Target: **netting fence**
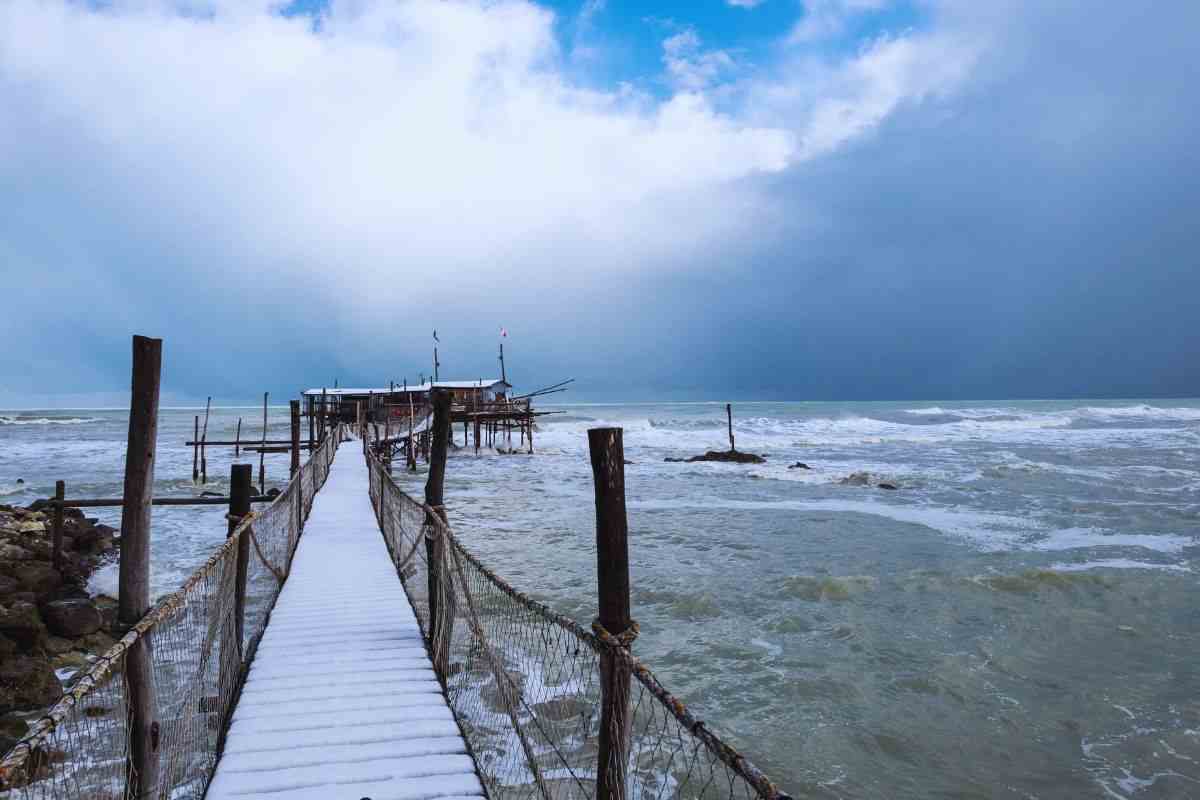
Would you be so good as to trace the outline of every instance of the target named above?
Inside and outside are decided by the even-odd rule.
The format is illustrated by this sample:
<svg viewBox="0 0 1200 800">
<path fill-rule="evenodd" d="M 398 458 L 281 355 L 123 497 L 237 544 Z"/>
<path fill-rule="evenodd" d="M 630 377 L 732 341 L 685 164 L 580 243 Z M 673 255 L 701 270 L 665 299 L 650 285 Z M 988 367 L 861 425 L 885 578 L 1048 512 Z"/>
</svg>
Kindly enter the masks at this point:
<svg viewBox="0 0 1200 800">
<path fill-rule="evenodd" d="M 615 797 L 643 800 L 702 798 L 706 800 L 784 800 L 788 798 L 760 771 L 697 718 L 629 651 L 628 640 L 617 641 L 596 624 L 591 631 L 511 586 L 464 547 L 437 511 L 402 491 L 390 477 L 385 462 L 370 455 L 370 495 L 387 545 L 425 636 L 435 666 L 445 679 L 446 694 L 491 800 L 596 798 L 601 741 L 601 682 L 615 675 L 630 687 L 626 717 L 628 749 L 623 758 L 624 788 Z"/>
<path fill-rule="evenodd" d="M 0 762 L 0 798 L 84 798 L 102 800 L 133 797 L 132 788 L 141 779 L 140 798 L 202 798 L 220 755 L 223 734 L 245 670 L 255 650 L 286 575 L 313 498 L 324 482 L 337 449 L 341 431 L 334 429 L 271 504 L 243 518 L 222 545 L 177 590 L 164 597 L 81 677 L 30 729 L 29 733 Z M 149 733 L 156 752 L 157 776 L 130 776 L 131 708 L 127 661 L 133 649 L 149 650 L 156 720 Z M 238 642 L 235 599 L 239 548 L 248 549 L 243 639 Z"/>
</svg>

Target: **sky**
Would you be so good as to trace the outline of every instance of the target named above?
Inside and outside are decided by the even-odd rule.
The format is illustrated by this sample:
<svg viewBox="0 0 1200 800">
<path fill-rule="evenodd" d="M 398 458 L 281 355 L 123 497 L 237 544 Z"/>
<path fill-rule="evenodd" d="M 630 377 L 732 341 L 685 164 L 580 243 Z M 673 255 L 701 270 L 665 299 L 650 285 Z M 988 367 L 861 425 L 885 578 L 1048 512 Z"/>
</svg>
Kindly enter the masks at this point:
<svg viewBox="0 0 1200 800">
<path fill-rule="evenodd" d="M 1200 396 L 1200 102 L 1199 4 L 933 0 L 312 0 L 6 0 L 0 4 L 0 407 L 120 404 L 128 389 L 131 333 L 164 338 L 164 396 L 173 401 L 292 396 L 304 386 L 378 384 L 429 375 L 436 328 L 443 379 L 492 377 L 502 327 L 509 378 L 521 390 L 575 377 L 574 399 L 928 399 Z"/>
</svg>

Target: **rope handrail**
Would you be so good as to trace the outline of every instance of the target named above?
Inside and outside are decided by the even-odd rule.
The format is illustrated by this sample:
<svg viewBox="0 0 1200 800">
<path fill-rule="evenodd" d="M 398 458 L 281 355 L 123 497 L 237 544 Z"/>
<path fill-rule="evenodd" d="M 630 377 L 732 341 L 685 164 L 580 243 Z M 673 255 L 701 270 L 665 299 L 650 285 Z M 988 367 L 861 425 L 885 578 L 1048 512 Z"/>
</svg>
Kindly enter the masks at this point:
<svg viewBox="0 0 1200 800">
<path fill-rule="evenodd" d="M 140 638 L 158 642 L 155 669 L 163 681 L 179 683 L 176 705 L 163 718 L 159 749 L 166 768 L 153 796 L 201 796 L 215 766 L 218 737 L 209 734 L 212 724 L 195 720 L 203 714 L 218 714 L 218 728 L 225 723 L 240 675 L 245 672 L 241 652 L 252 652 L 290 565 L 302 522 L 337 450 L 340 436 L 328 436 L 267 507 L 240 517 L 223 542 L 175 590 L 163 596 L 109 648 L 30 727 L 20 741 L 0 759 L 0 797 L 12 791 L 34 793 L 39 797 L 82 797 L 122 795 L 128 714 L 122 712 L 126 699 L 122 676 L 125 655 Z M 248 648 L 233 636 L 233 590 L 238 548 L 247 536 L 266 572 L 251 577 L 254 620 L 247 626 Z M 218 676 L 209 669 L 214 654 L 222 660 Z M 194 670 L 180 678 L 191 662 Z M 199 786 L 199 794 L 184 790 Z M 270 541 L 259 541 L 268 532 Z"/>
<path fill-rule="evenodd" d="M 590 629 L 513 586 L 464 546 L 434 507 L 409 495 L 392 479 L 382 461 L 368 448 L 373 503 L 378 511 L 385 491 L 399 500 L 387 499 L 388 512 L 407 505 L 419 534 L 432 527 L 449 548 L 457 585 L 467 599 L 466 624 L 478 642 L 463 649 L 464 665 L 469 666 L 473 657 L 471 647 L 478 648 L 496 685 L 494 690 L 502 701 L 509 685 L 516 688 L 523 715 L 538 729 L 538 740 L 556 752 L 567 773 L 579 783 L 568 757 L 559 752 L 553 737 L 540 727 L 539 714 L 526 702 L 513 678 L 505 672 L 502 679 L 492 663 L 497 657 L 485 634 L 474 596 L 462 566 L 465 561 L 490 587 L 540 619 L 580 642 L 594 655 L 611 654 L 683 731 L 752 790 L 752 795 L 760 800 L 788 800 L 788 796 L 754 764 L 720 737 L 664 686 L 648 666 L 632 653 L 629 646 L 638 633 L 637 622 L 618 636 L 611 635 L 596 620 Z M 530 750 L 520 723 L 511 717 L 515 709 L 503 708 L 528 763 L 527 770 L 540 795 L 546 793 L 544 767 Z M 422 587 L 397 567 L 416 609 L 420 607 Z M 391 552 L 391 536 L 405 537 L 403 518 L 397 516 L 396 532 L 387 530 L 392 519 L 380 518 Z M 660 739 L 673 737 L 664 722 L 647 723 L 647 740 L 655 737 L 649 726 L 658 726 Z M 541 666 L 525 662 L 534 658 L 522 652 L 514 656 L 518 667 L 535 669 Z M 688 750 L 685 742 L 679 742 L 669 755 L 659 757 L 672 767 L 676 753 Z M 496 778 L 491 788 L 510 792 L 513 786 Z M 739 793 L 731 779 L 727 790 L 731 796 Z M 653 745 L 651 752 L 657 754 L 669 748 Z M 461 710 L 480 715 L 479 709 L 466 709 L 464 699 Z M 418 618 L 424 630 L 426 622 L 419 608 Z M 654 712 L 640 706 L 641 713 L 653 717 Z M 485 750 L 493 746 L 484 738 L 480 741 Z M 473 724 L 459 726 L 471 730 L 484 726 Z M 457 717 L 461 708 L 451 702 Z M 513 636 L 525 635 L 514 628 Z M 517 625 L 498 621 L 496 625 Z M 464 687 L 462 697 L 470 695 Z M 710 772 L 708 782 L 716 780 Z M 496 612 L 498 620 L 506 616 Z"/>
</svg>

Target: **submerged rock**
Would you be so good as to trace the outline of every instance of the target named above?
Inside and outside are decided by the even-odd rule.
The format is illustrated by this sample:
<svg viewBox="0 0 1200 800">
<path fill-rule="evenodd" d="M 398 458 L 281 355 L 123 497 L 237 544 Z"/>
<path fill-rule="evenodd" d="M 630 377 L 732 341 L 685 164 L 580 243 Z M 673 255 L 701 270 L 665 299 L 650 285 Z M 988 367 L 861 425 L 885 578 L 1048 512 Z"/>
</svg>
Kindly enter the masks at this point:
<svg viewBox="0 0 1200 800">
<path fill-rule="evenodd" d="M 74 639 L 91 634 L 99 630 L 102 625 L 101 613 L 91 601 L 86 599 L 69 599 L 48 602 L 41 608 L 47 628 L 53 633 L 64 638 Z"/>
<path fill-rule="evenodd" d="M 872 482 L 872 476 L 866 472 L 855 472 L 839 480 L 839 484 L 853 486 L 869 486 Z"/>
<path fill-rule="evenodd" d="M 797 462 L 789 466 L 788 469 L 794 469 L 811 470 L 812 468 L 804 462 Z"/>
<path fill-rule="evenodd" d="M 890 490 L 894 491 L 898 490 L 898 486 L 894 484 L 886 482 L 882 482 L 877 485 L 879 489 Z"/>
<path fill-rule="evenodd" d="M 663 461 L 675 463 L 714 462 L 761 464 L 766 462 L 765 457 L 759 455 L 733 450 L 728 451 L 709 451 L 704 454 L 684 459 L 666 457 Z"/>
</svg>

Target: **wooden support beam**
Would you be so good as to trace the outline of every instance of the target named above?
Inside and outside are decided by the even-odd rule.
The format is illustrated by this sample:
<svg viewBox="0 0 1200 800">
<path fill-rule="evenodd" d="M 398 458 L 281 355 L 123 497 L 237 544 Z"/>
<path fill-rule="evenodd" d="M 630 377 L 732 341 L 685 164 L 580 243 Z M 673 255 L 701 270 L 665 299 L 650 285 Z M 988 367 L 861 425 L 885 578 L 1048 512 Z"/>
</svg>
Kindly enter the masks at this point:
<svg viewBox="0 0 1200 800">
<path fill-rule="evenodd" d="M 231 464 L 229 508 L 228 535 L 232 535 L 239 522 L 250 510 L 253 480 L 253 468 L 251 464 Z M 237 649 L 240 661 L 244 646 L 244 633 L 245 605 L 250 546 L 249 537 L 245 535 L 239 539 L 237 550 L 234 615 Z"/>
<path fill-rule="evenodd" d="M 134 335 L 132 343 L 132 382 L 124 484 L 119 575 L 118 620 L 122 627 L 131 627 L 150 609 L 150 550 L 151 516 L 160 388 L 162 340 Z M 147 631 L 126 652 L 124 670 L 129 715 L 125 796 L 133 798 L 157 798 L 159 794 L 159 726 L 151 631 Z"/>
<path fill-rule="evenodd" d="M 588 430 L 588 436 L 595 494 L 599 623 L 613 636 L 619 636 L 631 627 L 627 524 L 624 480 L 623 434 L 621 428 L 598 428 Z M 600 655 L 601 716 L 599 730 L 596 800 L 624 800 L 628 797 L 626 776 L 631 737 L 630 684 L 631 677 L 628 668 L 609 650 Z"/>
<path fill-rule="evenodd" d="M 65 482 L 59 479 L 56 483 L 55 496 L 56 503 L 53 510 L 52 527 L 52 562 L 55 568 L 61 570 L 62 566 L 63 533 L 64 523 L 64 510 L 63 501 L 65 497 Z"/>
<path fill-rule="evenodd" d="M 449 652 L 454 614 L 454 602 L 452 594 L 452 583 L 447 576 L 446 542 L 432 518 L 426 520 L 426 544 L 428 571 L 428 597 L 430 617 L 430 651 L 435 670 L 444 685 L 448 675 Z M 444 389 L 431 390 L 433 409 L 433 439 L 425 492 L 426 503 L 433 511 L 426 514 L 436 513 L 441 522 L 447 521 L 444 506 L 444 477 L 450 430 L 449 412 L 450 396 Z"/>
<path fill-rule="evenodd" d="M 730 446 L 730 452 L 736 452 L 735 441 L 732 426 L 732 417 L 731 404 L 727 402 L 726 407 L 727 415 L 728 435 Z"/>
<path fill-rule="evenodd" d="M 290 475 L 294 477 L 298 472 L 300 468 L 300 436 L 301 432 L 300 411 L 300 405 L 299 400 L 291 400 L 289 404 L 290 406 L 291 428 L 291 452 Z"/>
<path fill-rule="evenodd" d="M 192 478 L 194 484 L 199 481 L 199 417 L 197 414 L 194 419 L 193 459 L 193 467 Z"/>
</svg>

